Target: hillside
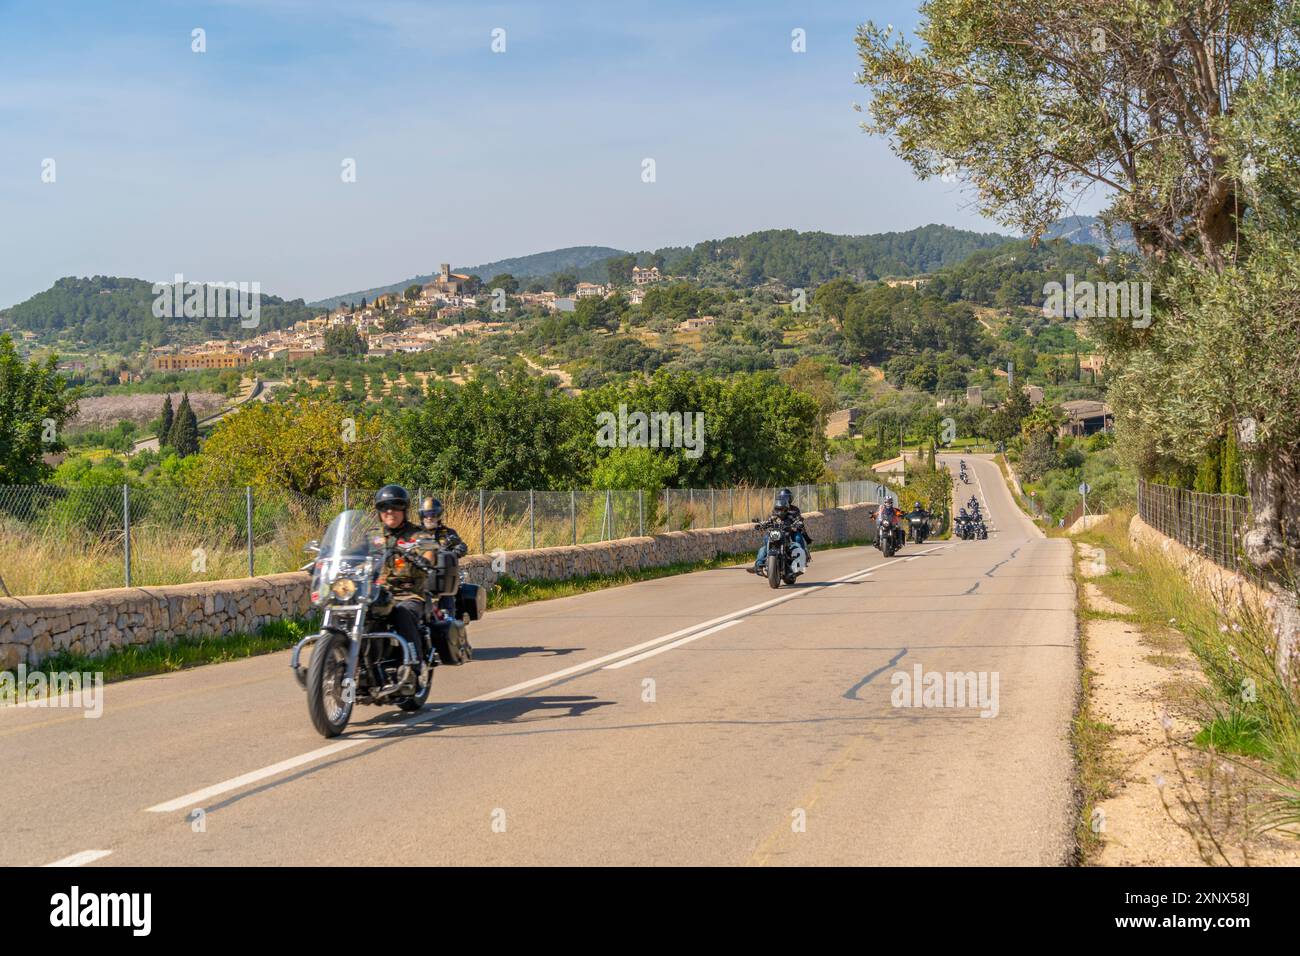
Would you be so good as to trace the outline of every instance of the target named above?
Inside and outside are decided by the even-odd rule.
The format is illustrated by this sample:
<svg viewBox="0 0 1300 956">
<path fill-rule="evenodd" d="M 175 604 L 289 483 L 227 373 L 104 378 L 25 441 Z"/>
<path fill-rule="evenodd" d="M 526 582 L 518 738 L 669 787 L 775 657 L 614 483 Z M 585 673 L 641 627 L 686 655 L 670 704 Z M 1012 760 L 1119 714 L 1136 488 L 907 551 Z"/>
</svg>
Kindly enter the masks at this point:
<svg viewBox="0 0 1300 956">
<path fill-rule="evenodd" d="M 737 237 L 702 242 L 689 249 L 662 250 L 668 272 L 707 278 L 730 278 L 737 285 L 750 286 L 774 279 L 791 286 L 812 287 L 842 275 L 861 281 L 894 275 L 907 276 L 930 272 L 961 262 L 976 251 L 1007 243 L 1011 237 L 992 233 L 977 233 L 935 223 L 907 231 L 855 236 L 788 230 L 768 230 Z"/>
<path fill-rule="evenodd" d="M 176 341 L 196 341 L 220 337 L 244 338 L 272 329 L 286 327 L 313 314 L 301 299 L 289 301 L 262 292 L 260 299 L 260 320 L 256 329 L 241 329 L 239 316 L 200 318 L 158 318 L 154 314 L 153 282 L 132 278 L 97 276 L 90 278 L 62 277 L 49 289 L 0 313 L 0 328 L 34 332 L 45 342 L 60 341 L 94 348 L 130 352 L 144 345 L 153 346 Z"/>
<path fill-rule="evenodd" d="M 580 246 L 565 248 L 471 266 L 453 266 L 455 272 L 478 276 L 485 281 L 507 272 L 520 279 L 548 276 L 563 272 L 576 272 L 610 257 L 624 254 L 621 250 L 600 246 Z M 399 293 L 413 284 L 430 282 L 435 277 L 433 273 L 410 278 L 384 286 L 337 295 L 310 303 L 314 309 L 331 309 L 343 302 L 356 303 L 364 297 L 368 302 L 385 293 Z"/>
</svg>

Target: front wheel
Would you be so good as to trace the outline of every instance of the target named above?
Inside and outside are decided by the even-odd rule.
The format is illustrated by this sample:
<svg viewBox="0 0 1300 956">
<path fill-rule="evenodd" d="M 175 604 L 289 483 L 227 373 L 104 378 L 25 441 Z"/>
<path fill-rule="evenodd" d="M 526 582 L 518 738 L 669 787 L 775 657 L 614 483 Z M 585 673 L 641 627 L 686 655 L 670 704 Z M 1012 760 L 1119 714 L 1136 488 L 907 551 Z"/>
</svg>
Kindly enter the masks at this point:
<svg viewBox="0 0 1300 956">
<path fill-rule="evenodd" d="M 892 557 L 894 553 L 894 539 L 892 534 L 886 531 L 882 540 L 882 552 L 886 558 Z"/>
<path fill-rule="evenodd" d="M 779 589 L 781 582 L 781 578 L 780 559 L 778 555 L 770 553 L 767 559 L 766 572 L 767 577 L 770 588 L 775 589 Z"/>
<path fill-rule="evenodd" d="M 329 738 L 339 735 L 349 722 L 355 698 L 355 689 L 345 685 L 349 641 L 344 635 L 329 633 L 315 643 L 308 669 L 306 692 L 309 714 L 312 724 L 322 736 Z"/>
</svg>

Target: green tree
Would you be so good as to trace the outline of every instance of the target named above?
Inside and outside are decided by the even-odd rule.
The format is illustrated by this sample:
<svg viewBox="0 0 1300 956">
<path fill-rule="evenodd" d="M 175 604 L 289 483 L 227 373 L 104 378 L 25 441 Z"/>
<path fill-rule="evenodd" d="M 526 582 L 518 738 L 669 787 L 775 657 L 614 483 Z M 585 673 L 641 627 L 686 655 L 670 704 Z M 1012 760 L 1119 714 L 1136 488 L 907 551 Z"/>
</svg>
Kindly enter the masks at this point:
<svg viewBox="0 0 1300 956">
<path fill-rule="evenodd" d="M 172 448 L 179 457 L 184 458 L 197 453 L 199 449 L 199 433 L 196 415 L 193 411 L 186 391 L 176 412 L 172 427 L 168 434 L 166 444 Z"/>
<path fill-rule="evenodd" d="M 1254 523 L 1243 544 L 1254 566 L 1272 571 L 1300 564 L 1300 541 L 1290 530 L 1300 525 L 1300 417 L 1294 414 L 1300 332 L 1295 319 L 1300 291 L 1300 209 L 1295 201 L 1294 158 L 1300 151 L 1300 13 L 1282 0 L 1248 2 L 1076 4 L 1067 0 L 1015 0 L 994 4 L 923 0 L 918 50 L 873 23 L 859 29 L 860 81 L 872 91 L 868 130 L 889 136 L 894 150 L 924 178 L 958 170 L 984 212 L 1036 238 L 1068 209 L 1082 190 L 1101 186 L 1111 197 L 1102 220 L 1129 228 L 1154 291 L 1150 322 L 1096 320 L 1091 325 L 1114 359 L 1110 393 L 1127 454 L 1146 475 L 1193 469 L 1214 437 L 1250 421 L 1256 441 L 1244 449 Z"/>
<path fill-rule="evenodd" d="M 324 354 L 332 356 L 351 356 L 364 355 L 368 350 L 368 345 L 355 326 L 348 324 L 338 324 L 327 329 L 323 336 Z"/>
<path fill-rule="evenodd" d="M 507 273 L 503 273 L 492 278 L 487 284 L 488 290 L 503 289 L 507 294 L 512 295 L 518 292 L 520 287 L 519 280 L 511 274 Z"/>
<path fill-rule="evenodd" d="M 346 487 L 376 487 L 390 479 L 392 441 L 379 415 L 358 416 L 336 402 L 300 401 L 282 403 L 250 403 L 218 423 L 198 457 L 201 467 L 197 470 L 201 483 L 213 486 L 249 486 L 268 489 L 288 489 L 304 495 L 317 495 Z"/>
<path fill-rule="evenodd" d="M 160 423 L 157 433 L 160 447 L 164 444 L 169 437 L 175 418 L 174 410 L 169 392 L 165 397 L 162 409 Z"/>
<path fill-rule="evenodd" d="M 8 333 L 0 335 L 0 485 L 34 483 L 45 480 L 53 471 L 43 460 L 43 455 L 63 451 L 66 447 L 62 437 L 64 427 L 76 412 L 78 392 L 69 388 L 57 369 L 57 356 L 51 355 L 43 362 L 22 362 Z"/>
</svg>

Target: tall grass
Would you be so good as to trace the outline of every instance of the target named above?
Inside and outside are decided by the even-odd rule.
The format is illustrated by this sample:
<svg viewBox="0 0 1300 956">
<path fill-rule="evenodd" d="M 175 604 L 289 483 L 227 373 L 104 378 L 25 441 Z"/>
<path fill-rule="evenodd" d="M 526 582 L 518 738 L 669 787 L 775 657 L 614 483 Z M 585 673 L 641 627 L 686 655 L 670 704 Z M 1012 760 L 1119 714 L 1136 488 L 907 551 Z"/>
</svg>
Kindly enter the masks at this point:
<svg viewBox="0 0 1300 956">
<path fill-rule="evenodd" d="M 1219 753 L 1256 759 L 1257 769 L 1270 780 L 1270 793 L 1264 805 L 1264 819 L 1272 826 L 1300 824 L 1300 699 L 1295 686 L 1284 681 L 1275 669 L 1276 636 L 1266 609 L 1248 592 L 1234 593 L 1225 585 L 1206 591 L 1194 587 L 1181 567 L 1158 552 L 1131 548 L 1127 535 L 1132 510 L 1112 511 L 1112 519 L 1082 537 L 1103 547 L 1135 570 L 1130 574 L 1115 572 L 1101 580 L 1114 597 L 1134 610 L 1144 628 L 1174 627 L 1184 635 L 1209 683 L 1201 695 L 1203 726 L 1196 742 Z"/>
<path fill-rule="evenodd" d="M 668 498 L 633 491 L 523 492 L 486 492 L 481 519 L 478 492 L 449 492 L 443 495 L 445 522 L 458 531 L 473 553 L 598 542 L 663 531 L 740 524 L 769 510 L 774 489 L 742 488 L 717 493 L 673 491 Z M 121 587 L 126 583 L 120 488 L 100 488 L 70 492 L 42 503 L 28 501 L 22 517 L 0 515 L 0 577 L 13 596 L 74 592 Z M 131 585 L 152 586 L 240 578 L 250 574 L 243 490 L 204 492 L 132 491 Z M 253 574 L 262 575 L 296 570 L 307 561 L 303 545 L 322 534 L 327 524 L 344 506 L 341 495 L 330 501 L 254 493 Z M 368 509 L 370 492 L 352 491 L 349 506 Z"/>
</svg>

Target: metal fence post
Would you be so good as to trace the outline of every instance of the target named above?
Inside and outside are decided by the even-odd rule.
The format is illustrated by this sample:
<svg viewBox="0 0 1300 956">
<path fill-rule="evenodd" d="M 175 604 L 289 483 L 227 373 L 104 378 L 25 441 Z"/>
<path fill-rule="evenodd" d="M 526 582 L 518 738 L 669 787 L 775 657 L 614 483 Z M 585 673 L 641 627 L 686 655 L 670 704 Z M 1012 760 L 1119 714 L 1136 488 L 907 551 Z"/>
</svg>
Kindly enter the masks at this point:
<svg viewBox="0 0 1300 956">
<path fill-rule="evenodd" d="M 716 529 L 717 525 L 716 489 L 710 487 L 711 526 Z"/>
<path fill-rule="evenodd" d="M 535 549 L 536 545 L 535 505 L 535 494 L 534 490 L 530 489 L 529 494 L 529 511 L 530 533 L 530 548 Z"/>
<path fill-rule="evenodd" d="M 577 533 L 576 508 L 576 489 L 571 489 L 570 511 L 572 534 L 572 543 L 575 547 L 578 542 Z"/>
<path fill-rule="evenodd" d="M 638 489 L 638 536 L 644 536 L 644 489 Z"/>
<path fill-rule="evenodd" d="M 483 489 L 479 489 L 479 501 L 478 505 L 479 511 L 480 539 L 480 553 L 486 554 L 485 523 L 485 493 Z"/>
<path fill-rule="evenodd" d="M 123 494 L 124 556 L 124 578 L 126 587 L 131 587 L 131 562 L 130 521 L 129 510 L 130 504 L 129 485 L 124 483 L 122 488 Z"/>
<path fill-rule="evenodd" d="M 247 534 L 248 568 L 250 578 L 255 576 L 255 560 L 253 518 L 253 496 L 251 486 L 246 486 L 246 518 Z"/>
<path fill-rule="evenodd" d="M 613 528 L 612 495 L 612 491 L 607 489 L 606 494 L 605 517 L 606 515 L 605 528 L 606 540 L 613 540 Z"/>
</svg>

